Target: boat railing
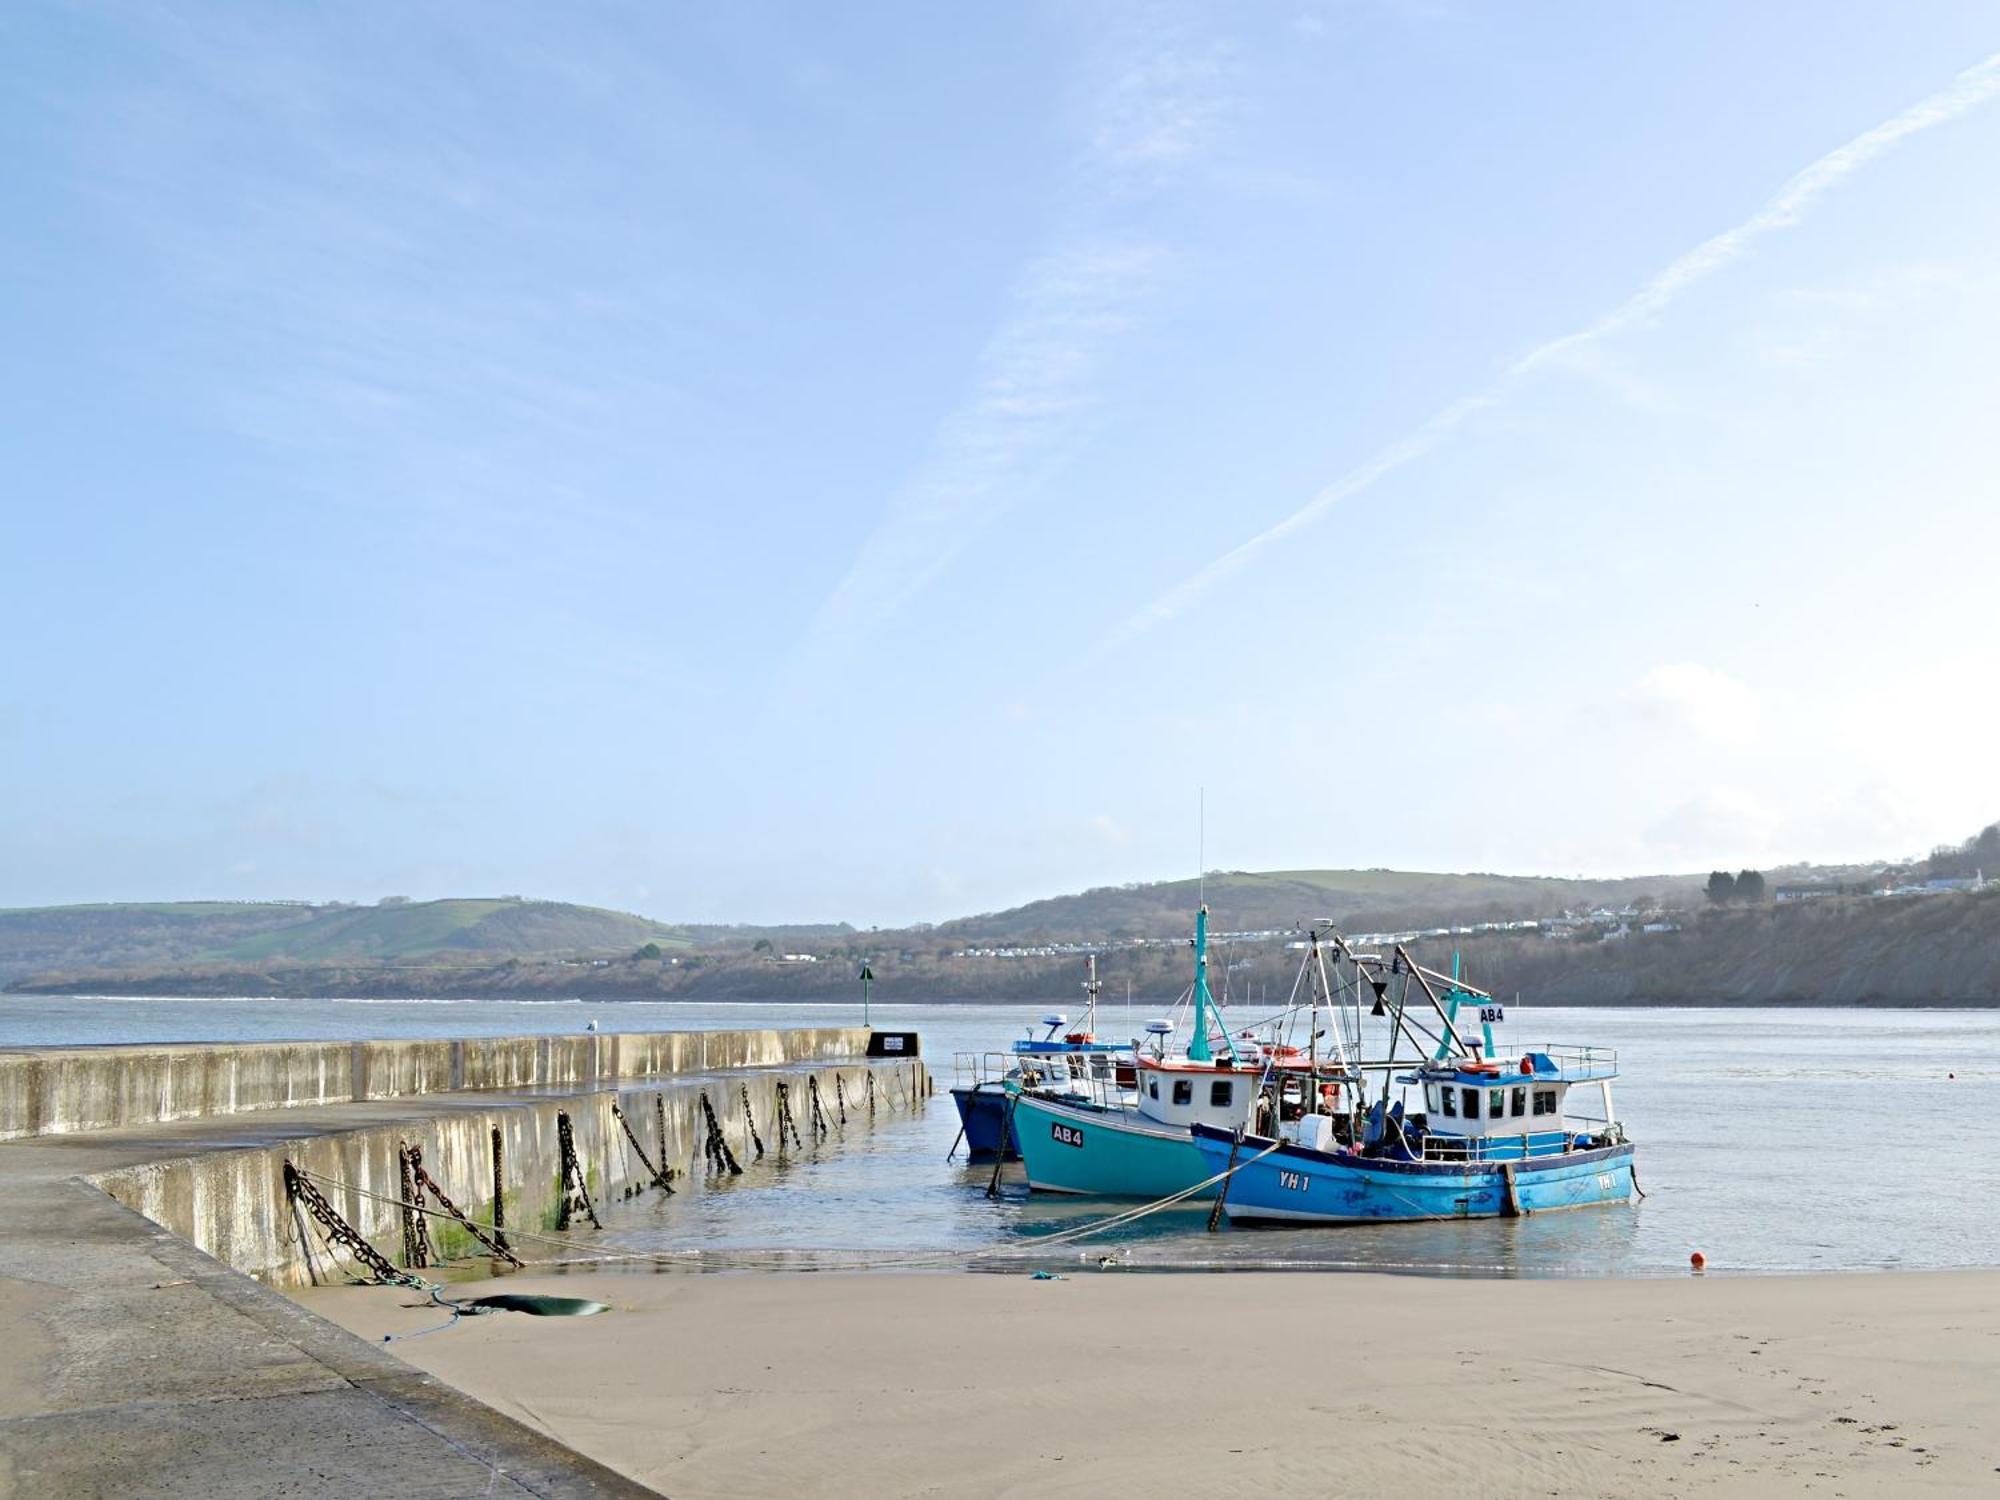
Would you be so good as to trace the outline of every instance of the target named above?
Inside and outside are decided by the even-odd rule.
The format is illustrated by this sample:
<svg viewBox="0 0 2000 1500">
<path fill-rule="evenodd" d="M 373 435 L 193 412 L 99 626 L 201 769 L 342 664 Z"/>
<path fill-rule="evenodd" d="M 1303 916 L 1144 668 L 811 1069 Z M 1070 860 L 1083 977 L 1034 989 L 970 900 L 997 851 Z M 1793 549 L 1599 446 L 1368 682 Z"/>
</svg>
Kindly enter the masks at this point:
<svg viewBox="0 0 2000 1500">
<path fill-rule="evenodd" d="M 1023 1088 L 1074 1096 L 1082 1094 L 1101 1104 L 1112 1104 L 1131 1089 L 1131 1058 L 1107 1052 L 1054 1052 L 1025 1054 L 1010 1052 L 954 1053 L 954 1087 L 999 1089 L 1008 1079 L 1018 1081 Z"/>
<path fill-rule="evenodd" d="M 1572 1149 L 1577 1125 L 1588 1122 L 1568 1121 L 1563 1128 L 1502 1135 L 1461 1137 L 1455 1136 L 1425 1135 L 1421 1142 L 1421 1159 L 1427 1162 L 1494 1163 L 1511 1160 L 1530 1160 L 1566 1154 Z"/>
<path fill-rule="evenodd" d="M 1129 1103 L 1133 1095 L 1129 1061 L 1125 1066 L 1126 1078 L 1121 1080 L 1116 1060 L 1104 1055 L 1083 1055 L 1071 1058 L 1024 1060 L 1017 1078 L 1021 1086 L 1026 1091 L 1059 1096 L 1070 1101 L 1081 1100 L 1105 1109 Z M 1051 1062 L 1059 1063 L 1054 1067 L 1045 1066 Z"/>
<path fill-rule="evenodd" d="M 1108 1053 L 1069 1052 L 1018 1056 L 1012 1059 L 1022 1085 L 1030 1089 L 1051 1089 L 1072 1094 L 1088 1088 L 1093 1093 L 1098 1085 L 1112 1086 L 1115 1082 L 1116 1067 L 1114 1056 Z"/>
<path fill-rule="evenodd" d="M 1615 1076 L 1618 1072 L 1618 1054 L 1615 1048 L 1566 1044 L 1545 1044 L 1537 1047 L 1528 1047 L 1525 1051 L 1546 1055 L 1569 1081 L 1578 1081 Z"/>
<path fill-rule="evenodd" d="M 954 1054 L 954 1086 L 964 1088 L 991 1087 L 997 1089 L 1015 1065 L 1015 1059 L 1010 1053 L 988 1052 L 984 1053 L 961 1052 Z"/>
</svg>

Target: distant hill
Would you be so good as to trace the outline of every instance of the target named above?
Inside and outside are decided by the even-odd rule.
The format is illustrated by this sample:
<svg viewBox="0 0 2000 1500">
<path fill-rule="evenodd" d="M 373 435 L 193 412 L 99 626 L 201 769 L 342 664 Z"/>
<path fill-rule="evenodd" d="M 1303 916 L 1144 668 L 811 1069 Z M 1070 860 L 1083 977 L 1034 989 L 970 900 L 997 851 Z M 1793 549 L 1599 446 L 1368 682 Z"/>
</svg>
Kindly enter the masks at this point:
<svg viewBox="0 0 2000 1500">
<path fill-rule="evenodd" d="M 368 907 L 279 903 L 193 903 L 115 904 L 0 910 L 0 983 L 39 972 L 179 969 L 294 962 L 405 962 L 444 958 L 462 960 L 546 954 L 623 955 L 651 941 L 665 948 L 689 946 L 685 932 L 640 916 L 602 909 L 512 897 L 389 903 Z"/>
<path fill-rule="evenodd" d="M 1214 928 L 1239 931 L 1276 930 L 1321 920 L 1349 930 L 1392 929 L 1454 923 L 1523 919 L 1553 914 L 1568 908 L 1684 898 L 1699 890 L 1704 877 L 1684 874 L 1597 880 L 1376 870 L 1213 872 L 1202 883 Z M 1197 880 L 1186 880 L 1096 889 L 939 924 L 930 935 L 961 941 L 1023 942 L 1181 936 L 1189 930 L 1199 898 Z"/>
<path fill-rule="evenodd" d="M 1358 933 L 1474 926 L 1597 908 L 1675 912 L 1679 920 L 1568 924 L 1551 935 L 1460 934 L 1442 942 L 1462 951 L 1476 982 L 1565 1004 L 1697 1001 L 2000 1004 L 2000 893 L 1874 899 L 1856 891 L 1980 872 L 2000 877 L 2000 824 L 1923 862 L 1770 871 L 1771 882 L 1822 886 L 1812 900 L 1714 908 L 1701 892 L 1706 873 L 1591 880 L 1382 870 L 1215 872 L 1205 878 L 1094 889 L 916 929 L 859 931 L 846 923 L 749 926 L 667 924 L 630 913 L 512 897 L 375 904 L 233 903 L 121 904 L 0 911 L 0 987 L 22 992 L 296 995 L 571 995 L 598 998 L 817 999 L 849 995 L 864 957 L 884 997 L 919 999 L 1073 998 L 1082 950 L 1100 945 L 1107 990 L 1168 1001 L 1185 982 L 1184 940 L 1204 895 L 1218 936 L 1221 985 L 1261 997 L 1289 985 L 1296 962 L 1278 937 L 1235 939 L 1226 934 L 1281 934 L 1308 923 Z"/>
</svg>

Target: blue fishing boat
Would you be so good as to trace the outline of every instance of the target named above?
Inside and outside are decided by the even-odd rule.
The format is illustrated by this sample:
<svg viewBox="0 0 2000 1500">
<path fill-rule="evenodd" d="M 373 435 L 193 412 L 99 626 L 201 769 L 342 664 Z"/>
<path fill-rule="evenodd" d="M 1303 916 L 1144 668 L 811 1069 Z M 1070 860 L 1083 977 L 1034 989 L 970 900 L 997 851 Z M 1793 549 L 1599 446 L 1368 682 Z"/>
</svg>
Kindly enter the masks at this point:
<svg viewBox="0 0 2000 1500">
<path fill-rule="evenodd" d="M 1606 1049 L 1548 1046 L 1506 1065 L 1457 1059 L 1428 1063 L 1396 1078 L 1396 1083 L 1421 1090 L 1425 1108 L 1413 1114 L 1379 1099 L 1368 1109 L 1358 1139 L 1339 1140 L 1327 1116 L 1307 1116 L 1298 1128 L 1268 1137 L 1198 1125 L 1193 1133 L 1207 1173 L 1229 1173 L 1222 1209 L 1233 1224 L 1333 1224 L 1502 1217 L 1628 1201 L 1634 1189 L 1634 1147 L 1610 1111 L 1610 1081 L 1617 1076 L 1616 1055 Z M 1571 1115 L 1567 1094 L 1580 1083 L 1598 1085 L 1600 1114 L 1584 1120 Z"/>
<path fill-rule="evenodd" d="M 1211 1175 L 1191 1130 L 1201 1124 L 1233 1135 L 1253 1121 L 1266 1079 L 1266 1050 L 1210 1031 L 1215 1008 L 1207 981 L 1207 907 L 1198 911 L 1194 941 L 1195 975 L 1191 991 L 1192 1030 L 1184 1052 L 1170 1055 L 1167 1044 L 1174 1028 L 1166 1019 L 1149 1023 L 1153 1046 L 1136 1050 L 1134 1061 L 1135 1094 L 1128 1100 L 1073 1094 L 1060 1096 L 1012 1081 L 1007 1086 L 1012 1127 L 1032 1191 L 1158 1198 L 1186 1191 Z"/>
<path fill-rule="evenodd" d="M 1376 1015 L 1390 1016 L 1389 1058 L 1382 1061 L 1383 1085 L 1370 1104 L 1345 1113 L 1308 1107 L 1265 1134 L 1198 1124 L 1192 1132 L 1206 1172 L 1227 1175 L 1222 1210 L 1236 1224 L 1337 1224 L 1518 1216 L 1536 1212 L 1627 1202 L 1635 1189 L 1634 1148 L 1613 1110 L 1611 1086 L 1619 1071 L 1616 1052 L 1600 1047 L 1543 1046 L 1500 1061 L 1493 1028 L 1505 1019 L 1504 1008 L 1490 995 L 1422 967 L 1399 945 L 1388 961 L 1353 951 L 1337 938 L 1335 948 L 1367 983 Z M 1570 1092 L 1582 1086 L 1596 1098 L 1596 1114 L 1580 1113 Z M 1407 1040 L 1419 1059 L 1397 1072 L 1393 1054 Z M 1410 1004 L 1413 987 L 1438 1022 L 1433 1030 Z M 1403 983 L 1392 1012 L 1384 999 L 1396 975 Z M 1460 1019 L 1468 1005 L 1476 1008 L 1477 1033 Z M 1391 1080 L 1404 1094 L 1390 1099 Z"/>
<path fill-rule="evenodd" d="M 1081 1026 L 1071 1030 L 1069 1016 L 1057 1012 L 1042 1017 L 1043 1035 L 1018 1038 L 1006 1054 L 960 1054 L 955 1060 L 957 1077 L 950 1092 L 961 1119 L 961 1138 L 972 1159 L 1015 1159 L 1020 1155 L 1008 1105 L 1009 1083 L 1049 1093 L 1052 1097 L 1089 1097 L 1108 1084 L 1114 1089 L 1132 1083 L 1131 1062 L 1118 1056 L 1131 1048 L 1097 1040 L 1094 1030 L 1097 999 L 1100 989 L 1094 954 L 1086 960 L 1086 1008 Z"/>
</svg>

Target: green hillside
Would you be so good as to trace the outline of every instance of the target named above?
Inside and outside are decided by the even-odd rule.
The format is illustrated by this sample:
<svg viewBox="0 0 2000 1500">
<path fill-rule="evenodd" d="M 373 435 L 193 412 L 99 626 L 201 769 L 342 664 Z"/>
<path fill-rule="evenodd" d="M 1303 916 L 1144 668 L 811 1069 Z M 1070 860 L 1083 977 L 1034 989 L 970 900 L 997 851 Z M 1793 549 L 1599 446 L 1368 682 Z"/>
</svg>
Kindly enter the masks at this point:
<svg viewBox="0 0 2000 1500">
<path fill-rule="evenodd" d="M 1701 876 L 1673 875 L 1597 880 L 1378 870 L 1215 872 L 1202 883 L 1214 926 L 1226 931 L 1274 930 L 1320 920 L 1348 929 L 1419 927 L 1444 923 L 1509 920 L 1549 915 L 1572 906 L 1621 905 L 1636 898 L 1684 896 L 1700 887 Z M 950 939 L 1015 941 L 1075 938 L 1169 937 L 1186 933 L 1200 897 L 1197 881 L 1190 880 L 1101 888 L 941 924 L 935 932 Z"/>
<path fill-rule="evenodd" d="M 507 957 L 534 954 L 624 955 L 649 942 L 685 947 L 688 940 L 680 930 L 631 914 L 562 903 L 498 898 L 392 903 L 366 907 L 293 903 L 184 903 L 116 904 L 0 910 L 0 980 L 51 970 L 108 970 L 300 961 L 404 962 L 445 957 Z"/>
<path fill-rule="evenodd" d="M 455 899 L 362 908 L 323 909 L 307 924 L 259 934 L 214 949 L 204 957 L 221 960 L 258 961 L 271 959 L 404 961 L 444 955 L 627 952 L 648 942 L 684 946 L 687 940 L 673 929 L 635 915 L 561 903 L 498 899 Z"/>
</svg>

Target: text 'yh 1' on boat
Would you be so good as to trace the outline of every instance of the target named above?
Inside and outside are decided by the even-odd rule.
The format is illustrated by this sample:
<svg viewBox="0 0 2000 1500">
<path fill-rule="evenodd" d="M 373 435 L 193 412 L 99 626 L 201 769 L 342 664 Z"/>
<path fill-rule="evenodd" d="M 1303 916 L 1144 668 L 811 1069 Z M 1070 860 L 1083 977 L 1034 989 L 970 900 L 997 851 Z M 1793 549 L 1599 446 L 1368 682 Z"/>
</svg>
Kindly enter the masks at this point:
<svg viewBox="0 0 2000 1500">
<path fill-rule="evenodd" d="M 1358 952 L 1342 937 L 1311 933 L 1289 1003 L 1280 1013 L 1241 1028 L 1225 1022 L 1208 988 L 1207 911 L 1197 915 L 1188 1042 L 1172 1049 L 1173 1020 L 1149 1022 L 1150 1043 L 1136 1047 L 1136 1091 L 1068 1079 L 1059 1093 L 1017 1078 L 1008 1082 L 1009 1120 L 1033 1191 L 1177 1200 L 1216 1200 L 1216 1215 L 1239 1225 L 1333 1225 L 1509 1217 L 1550 1210 L 1627 1203 L 1636 1189 L 1634 1150 L 1612 1108 L 1617 1055 L 1607 1048 L 1544 1044 L 1514 1052 L 1495 1043 L 1505 1010 L 1490 994 L 1420 965 L 1400 943 L 1385 954 Z"/>
</svg>

